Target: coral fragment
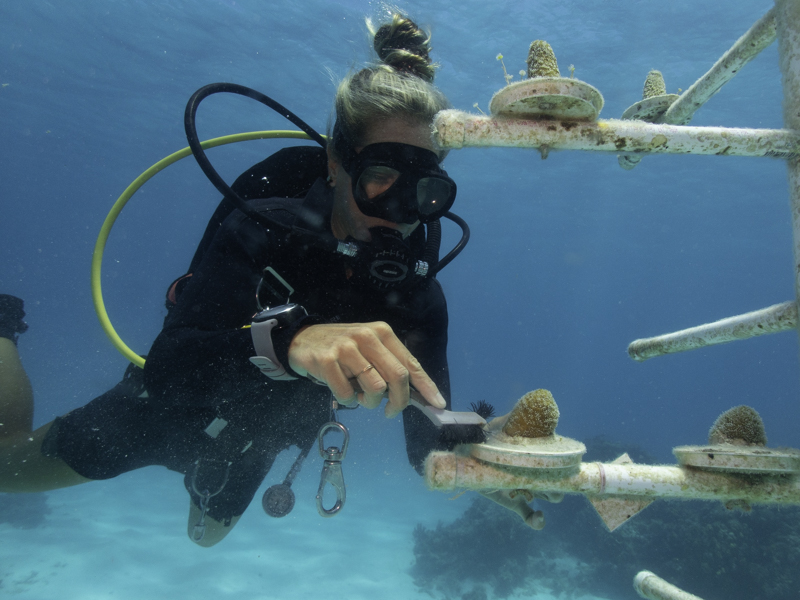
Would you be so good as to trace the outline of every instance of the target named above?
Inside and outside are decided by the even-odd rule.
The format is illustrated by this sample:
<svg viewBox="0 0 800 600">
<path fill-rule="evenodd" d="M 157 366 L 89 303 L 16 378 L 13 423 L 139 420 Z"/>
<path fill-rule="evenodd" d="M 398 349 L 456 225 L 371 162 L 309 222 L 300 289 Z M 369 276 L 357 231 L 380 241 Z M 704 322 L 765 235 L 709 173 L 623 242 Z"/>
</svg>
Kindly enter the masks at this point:
<svg viewBox="0 0 800 600">
<path fill-rule="evenodd" d="M 547 437 L 553 435 L 558 422 L 559 412 L 557 405 L 551 393 L 544 389 L 539 389 L 527 393 L 519 400 L 509 415 L 506 423 L 503 428 L 503 433 L 510 436 L 518 436 L 532 438 Z"/>
<path fill-rule="evenodd" d="M 531 43 L 527 61 L 529 78 L 542 77 L 560 77 L 557 61 L 551 46 L 545 40 L 536 40 Z"/>
<path fill-rule="evenodd" d="M 741 405 L 730 409 L 719 416 L 711 427 L 709 434 L 709 444 L 731 444 L 765 446 L 767 439 L 763 423 L 759 414 L 752 408 L 745 405 Z"/>
</svg>

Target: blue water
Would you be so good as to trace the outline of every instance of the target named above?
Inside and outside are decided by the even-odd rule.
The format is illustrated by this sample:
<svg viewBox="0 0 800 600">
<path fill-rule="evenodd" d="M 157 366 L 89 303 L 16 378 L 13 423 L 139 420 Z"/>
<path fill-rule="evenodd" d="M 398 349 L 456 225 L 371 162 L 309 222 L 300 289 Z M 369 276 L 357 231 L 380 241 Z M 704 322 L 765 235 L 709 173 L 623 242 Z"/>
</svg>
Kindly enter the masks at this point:
<svg viewBox="0 0 800 600">
<path fill-rule="evenodd" d="M 621 170 L 614 155 L 554 151 L 544 162 L 536 151 L 513 149 L 466 149 L 452 152 L 444 165 L 460 187 L 454 211 L 469 222 L 473 234 L 468 248 L 440 275 L 450 308 L 450 362 L 456 407 L 485 398 L 505 413 L 526 390 L 550 388 L 561 408 L 560 433 L 580 440 L 598 434 L 643 447 L 667 463 L 674 445 L 702 443 L 715 416 L 734 405 L 749 404 L 762 414 L 771 446 L 800 445 L 800 376 L 797 335 L 789 332 L 635 364 L 624 352 L 629 342 L 793 299 L 792 239 L 784 162 L 764 158 L 649 156 L 633 171 Z M 370 57 L 363 17 L 385 15 L 377 1 L 89 0 L 67 3 L 30 0 L 0 3 L 0 290 L 25 298 L 30 330 L 20 339 L 20 350 L 36 391 L 36 426 L 92 399 L 118 381 L 126 362 L 110 345 L 94 317 L 89 287 L 89 266 L 94 241 L 108 209 L 129 182 L 157 160 L 186 145 L 181 123 L 185 102 L 198 87 L 218 80 L 241 83 L 273 96 L 318 129 L 325 130 L 336 80 Z M 601 117 L 616 118 L 639 97 L 648 70 L 662 70 L 670 93 L 687 88 L 773 4 L 768 0 L 697 3 L 693 1 L 453 2 L 436 3 L 406 2 L 401 6 L 433 31 L 438 84 L 458 109 L 487 108 L 491 95 L 504 84 L 498 52 L 513 75 L 522 68 L 531 39 L 547 39 L 557 54 L 563 74 L 574 64 L 575 76 L 598 87 L 606 98 Z M 115 226 L 104 257 L 104 297 L 116 329 L 131 347 L 143 353 L 160 329 L 165 286 L 184 271 L 219 197 L 190 158 L 158 175 L 136 195 Z M 782 127 L 780 75 L 775 44 L 755 59 L 693 118 L 694 125 L 777 128 Z M 378 412 L 351 415 L 356 460 L 349 470 L 352 489 L 380 504 L 384 472 L 420 487 L 406 463 L 399 422 L 384 423 Z M 200 137 L 288 126 L 277 115 L 241 98 L 214 97 L 201 107 Z M 251 142 L 213 151 L 211 158 L 228 181 L 280 145 L 276 142 Z M 461 508 L 414 487 L 424 503 L 392 516 L 410 523 L 456 517 Z M 180 479 L 160 481 L 157 493 L 171 493 L 184 510 Z M 183 535 L 183 516 L 158 525 L 172 535 Z M 126 493 L 110 484 L 105 510 Z M 313 464 L 305 475 L 312 489 L 318 466 Z M 455 228 L 446 226 L 446 244 L 455 242 Z M 224 544 L 235 553 L 236 531 Z M 320 527 L 311 511 L 307 526 Z M 117 595 L 136 597 L 134 587 Z"/>
</svg>

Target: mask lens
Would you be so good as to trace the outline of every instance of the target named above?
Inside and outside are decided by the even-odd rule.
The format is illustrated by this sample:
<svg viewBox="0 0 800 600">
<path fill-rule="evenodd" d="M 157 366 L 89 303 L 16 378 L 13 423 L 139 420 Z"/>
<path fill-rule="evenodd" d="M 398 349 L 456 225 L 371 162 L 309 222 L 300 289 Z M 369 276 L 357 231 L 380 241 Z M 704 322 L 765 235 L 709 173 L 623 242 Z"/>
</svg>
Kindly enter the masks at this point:
<svg viewBox="0 0 800 600">
<path fill-rule="evenodd" d="M 369 145 L 345 158 L 343 164 L 352 181 L 352 193 L 360 210 L 366 215 L 397 223 L 413 223 L 419 220 L 427 222 L 438 218 L 450 208 L 456 196 L 456 185 L 439 166 L 437 155 L 430 150 L 407 144 L 391 142 L 383 142 Z"/>
<path fill-rule="evenodd" d="M 419 180 L 417 186 L 417 198 L 419 211 L 421 215 L 428 215 L 433 214 L 445 207 L 451 196 L 452 192 L 452 187 L 449 182 L 443 179 L 431 177 L 424 177 Z"/>
<path fill-rule="evenodd" d="M 399 171 L 390 167 L 384 166 L 370 166 L 365 169 L 361 175 L 358 182 L 358 186 L 363 193 L 365 199 L 372 200 L 385 192 L 396 182 L 400 175 Z"/>
</svg>

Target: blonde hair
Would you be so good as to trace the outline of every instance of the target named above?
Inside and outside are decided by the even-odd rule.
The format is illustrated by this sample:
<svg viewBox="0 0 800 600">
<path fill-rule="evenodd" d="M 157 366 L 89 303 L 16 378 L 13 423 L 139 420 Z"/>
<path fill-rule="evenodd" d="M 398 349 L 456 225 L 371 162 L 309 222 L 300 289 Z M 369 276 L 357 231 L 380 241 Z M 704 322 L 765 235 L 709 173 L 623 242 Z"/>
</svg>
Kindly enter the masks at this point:
<svg viewBox="0 0 800 600">
<path fill-rule="evenodd" d="M 436 67 L 430 59 L 430 37 L 411 20 L 399 14 L 394 14 L 391 22 L 382 25 L 376 30 L 368 20 L 367 25 L 374 40 L 374 47 L 381 62 L 349 75 L 339 84 L 334 102 L 335 124 L 329 134 L 329 146 L 336 155 L 341 157 L 360 145 L 368 129 L 382 120 L 396 118 L 415 123 L 430 124 L 437 112 L 450 107 L 450 103 L 442 92 L 432 84 Z"/>
</svg>

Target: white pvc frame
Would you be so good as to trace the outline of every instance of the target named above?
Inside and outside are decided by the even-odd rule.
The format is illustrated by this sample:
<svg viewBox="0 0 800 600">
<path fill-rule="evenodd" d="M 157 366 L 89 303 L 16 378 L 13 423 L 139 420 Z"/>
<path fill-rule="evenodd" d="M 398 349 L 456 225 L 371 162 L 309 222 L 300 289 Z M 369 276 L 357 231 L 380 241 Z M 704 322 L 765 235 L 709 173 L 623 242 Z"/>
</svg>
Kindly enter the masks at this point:
<svg viewBox="0 0 800 600">
<path fill-rule="evenodd" d="M 519 147 L 539 149 L 543 157 L 552 149 L 614 152 L 624 158 L 628 168 L 633 168 L 646 154 L 685 154 L 751 156 L 766 156 L 785 159 L 788 167 L 795 261 L 795 300 L 711 323 L 660 336 L 636 340 L 628 347 L 629 354 L 636 360 L 798 328 L 797 307 L 800 303 L 800 3 L 796 0 L 776 0 L 776 5 L 760 19 L 696 82 L 675 101 L 657 123 L 611 119 L 585 122 L 538 121 L 472 114 L 456 110 L 441 111 L 434 121 L 434 138 L 443 148 L 454 149 L 469 147 Z M 739 70 L 778 38 L 780 66 L 783 77 L 785 129 L 756 129 L 713 127 L 695 127 L 685 125 L 699 108 L 723 87 Z"/>
</svg>

